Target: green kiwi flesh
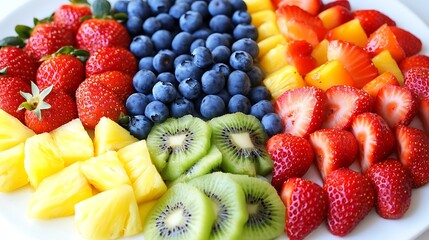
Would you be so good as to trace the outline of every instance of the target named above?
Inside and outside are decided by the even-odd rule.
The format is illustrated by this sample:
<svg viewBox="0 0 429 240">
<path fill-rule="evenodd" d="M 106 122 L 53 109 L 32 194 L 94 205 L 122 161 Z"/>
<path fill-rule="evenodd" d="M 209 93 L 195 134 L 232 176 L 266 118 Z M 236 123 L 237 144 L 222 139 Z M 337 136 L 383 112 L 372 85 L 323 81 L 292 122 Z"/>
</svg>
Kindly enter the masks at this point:
<svg viewBox="0 0 429 240">
<path fill-rule="evenodd" d="M 162 196 L 151 210 L 146 219 L 143 232 L 145 239 L 162 239 L 193 240 L 207 239 L 209 238 L 215 217 L 211 201 L 203 192 L 192 186 L 184 183 L 179 183 L 172 187 Z"/>
<path fill-rule="evenodd" d="M 243 175 L 229 174 L 230 178 L 237 182 L 242 188 L 246 197 L 247 211 L 249 216 L 247 221 L 244 226 L 242 234 L 242 239 L 251 240 L 275 239 L 284 233 L 285 215 L 286 208 L 274 187 L 268 182 L 258 178 Z"/>
<path fill-rule="evenodd" d="M 151 158 L 164 180 L 174 180 L 182 174 L 192 166 L 207 153 L 211 145 L 210 139 L 211 137 L 211 129 L 206 122 L 198 118 L 192 117 L 191 115 L 187 115 L 180 118 L 171 118 L 162 123 L 155 124 L 148 136 L 147 141 L 148 148 Z"/>
<path fill-rule="evenodd" d="M 245 174 L 251 176 L 260 175 L 265 176 L 272 172 L 273 166 L 273 162 L 268 153 L 265 146 L 267 136 L 259 120 L 253 116 L 240 113 L 234 113 L 232 114 L 227 114 L 213 119 L 209 121 L 209 124 L 212 129 L 212 144 L 216 145 L 223 156 L 221 168 L 226 172 L 238 174 Z"/>
<path fill-rule="evenodd" d="M 243 227 L 248 218 L 246 207 L 245 195 L 239 184 L 228 177 L 227 173 L 217 172 L 195 178 L 187 183 L 199 189 L 203 192 L 211 199 L 213 208 L 215 209 L 216 218 L 209 239 L 241 239 Z"/>
</svg>

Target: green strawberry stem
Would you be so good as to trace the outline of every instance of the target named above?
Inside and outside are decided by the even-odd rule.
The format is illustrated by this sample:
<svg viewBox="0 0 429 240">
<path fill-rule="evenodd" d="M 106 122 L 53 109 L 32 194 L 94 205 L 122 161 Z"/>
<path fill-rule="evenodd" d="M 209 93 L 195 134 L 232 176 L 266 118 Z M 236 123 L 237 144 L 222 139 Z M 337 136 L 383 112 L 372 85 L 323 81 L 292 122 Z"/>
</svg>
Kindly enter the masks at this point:
<svg viewBox="0 0 429 240">
<path fill-rule="evenodd" d="M 86 0 L 70 0 L 69 2 L 73 4 L 79 4 L 90 5 L 88 1 Z"/>
<path fill-rule="evenodd" d="M 44 101 L 44 100 L 49 94 L 52 90 L 53 86 L 52 85 L 46 88 L 41 92 L 40 92 L 38 87 L 37 86 L 34 82 L 31 82 L 31 89 L 32 93 L 27 93 L 20 91 L 20 95 L 24 97 L 26 101 L 20 104 L 18 108 L 18 111 L 25 109 L 34 112 L 34 113 L 38 118 L 40 121 L 42 118 L 42 110 L 48 109 L 52 107 L 51 106 L 50 104 Z"/>
<path fill-rule="evenodd" d="M 95 0 L 92 4 L 92 8 L 93 14 L 95 18 L 101 19 L 105 18 L 109 16 L 111 12 L 111 5 L 109 1 L 105 0 Z"/>
<path fill-rule="evenodd" d="M 33 30 L 31 27 L 23 25 L 17 25 L 15 28 L 15 32 L 17 33 L 19 38 L 24 39 L 28 39 L 30 36 Z"/>
<path fill-rule="evenodd" d="M 0 76 L 5 75 L 6 75 L 7 71 L 7 67 L 0 69 Z"/>
<path fill-rule="evenodd" d="M 77 49 L 71 46 L 64 46 L 54 53 L 50 55 L 48 55 L 42 58 L 40 61 L 44 61 L 59 55 L 69 55 L 74 56 L 84 63 L 88 58 L 90 54 L 89 52 L 81 49 Z"/>
<path fill-rule="evenodd" d="M 0 39 L 0 48 L 2 47 L 11 46 L 15 46 L 21 48 L 23 48 L 25 45 L 24 41 L 20 38 L 16 36 L 11 36 Z"/>
</svg>

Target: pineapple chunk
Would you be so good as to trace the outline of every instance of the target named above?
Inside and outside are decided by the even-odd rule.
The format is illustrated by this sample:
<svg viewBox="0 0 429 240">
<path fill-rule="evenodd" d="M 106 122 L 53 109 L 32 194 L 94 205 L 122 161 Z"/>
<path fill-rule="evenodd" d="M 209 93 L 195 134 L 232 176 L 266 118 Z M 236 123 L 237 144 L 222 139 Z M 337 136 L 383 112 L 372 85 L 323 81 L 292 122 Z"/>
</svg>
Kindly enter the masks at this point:
<svg viewBox="0 0 429 240">
<path fill-rule="evenodd" d="M 287 44 L 287 42 L 283 34 L 277 34 L 263 40 L 259 42 L 258 41 L 259 52 L 258 59 L 262 59 L 270 50 L 274 48 L 278 45 L 283 45 L 283 46 Z"/>
<path fill-rule="evenodd" d="M 75 222 L 78 232 L 87 239 L 115 239 L 124 236 L 129 236 L 134 235 L 142 231 L 142 225 L 138 206 L 135 200 L 133 191 L 131 186 L 127 185 L 123 185 L 113 189 L 100 193 L 75 205 Z"/>
<path fill-rule="evenodd" d="M 268 21 L 262 24 L 257 28 L 258 32 L 258 37 L 257 42 L 259 42 L 261 41 L 277 34 L 280 34 L 280 30 L 279 29 L 276 21 Z"/>
<path fill-rule="evenodd" d="M 247 8 L 247 12 L 248 12 L 251 14 L 253 14 L 260 11 L 269 10 L 274 11 L 274 7 L 270 0 L 244 0 L 244 1 L 246 4 Z"/>
<path fill-rule="evenodd" d="M 50 176 L 44 179 L 30 198 L 29 207 L 29 216 L 33 218 L 46 219 L 74 215 L 74 208 L 75 204 L 92 196 L 92 188 L 85 177 L 80 170 L 80 162 L 77 162 Z"/>
<path fill-rule="evenodd" d="M 289 61 L 286 54 L 287 52 L 287 45 L 281 44 L 279 44 L 270 50 L 260 59 L 260 63 L 266 73 L 266 74 L 270 74 L 284 67 L 289 65 Z"/>
<path fill-rule="evenodd" d="M 83 173 L 91 184 L 98 190 L 102 192 L 119 186 L 125 184 L 132 184 L 127 174 L 121 161 L 119 160 L 117 152 L 113 151 L 109 151 L 105 153 L 82 162 L 81 169 Z"/>
<path fill-rule="evenodd" d="M 256 12 L 252 14 L 251 15 L 251 24 L 258 28 L 261 25 L 266 22 L 270 21 L 275 22 L 277 21 L 277 17 L 275 12 L 271 10 L 264 10 Z"/>
<path fill-rule="evenodd" d="M 94 138 L 95 156 L 102 154 L 110 150 L 114 150 L 115 151 L 120 149 L 130 144 L 139 141 L 131 135 L 128 131 L 112 120 L 106 117 L 102 117 L 98 123 L 95 128 Z"/>
<path fill-rule="evenodd" d="M 293 89 L 306 86 L 306 85 L 302 77 L 294 66 L 288 65 L 280 69 L 267 76 L 263 81 L 263 83 L 271 93 L 274 101 L 282 94 L 287 90 Z"/>
<path fill-rule="evenodd" d="M 165 183 L 154 165 L 152 164 L 145 140 L 140 140 L 140 141 L 127 146 L 118 151 L 119 160 L 120 159 L 124 165 L 125 169 L 130 177 L 135 194 L 137 202 L 139 203 L 157 199 L 166 192 L 167 188 Z"/>
<path fill-rule="evenodd" d="M 148 215 L 151 210 L 155 205 L 158 201 L 158 199 L 156 200 L 154 200 L 147 202 L 142 203 L 138 205 L 139 209 L 140 216 L 142 224 L 144 225 L 146 219 Z"/>
<path fill-rule="evenodd" d="M 385 72 L 390 72 L 394 75 L 401 86 L 404 84 L 404 77 L 401 70 L 398 65 L 396 61 L 392 56 L 388 50 L 384 50 L 372 58 L 372 61 L 377 69 L 378 69 L 379 74 L 381 74 Z"/>
<path fill-rule="evenodd" d="M 25 171 L 24 166 L 24 143 L 21 143 L 16 146 L 7 150 L 0 152 L 0 192 L 9 192 L 14 190 L 27 184 L 28 182 L 28 177 Z"/>
<path fill-rule="evenodd" d="M 24 166 L 27 174 L 29 178 L 30 185 L 35 188 L 37 188 L 41 181 L 45 178 L 63 169 L 64 167 L 64 162 L 60 155 L 58 150 L 51 135 L 45 132 L 41 134 L 35 135 L 27 139 L 25 143 L 24 152 L 25 155 L 24 160 Z"/>
<path fill-rule="evenodd" d="M 15 146 L 24 141 L 35 134 L 34 132 L 19 121 L 18 119 L 4 111 L 5 110 L 0 109 L 0 151 L 8 149 Z"/>
<path fill-rule="evenodd" d="M 79 119 L 75 119 L 65 124 L 56 129 L 51 132 L 52 137 L 58 148 L 61 156 L 63 158 L 65 166 L 68 166 L 78 161 L 82 161 L 90 158 L 94 156 L 94 148 L 92 140 L 86 131 L 83 125 Z"/>
</svg>

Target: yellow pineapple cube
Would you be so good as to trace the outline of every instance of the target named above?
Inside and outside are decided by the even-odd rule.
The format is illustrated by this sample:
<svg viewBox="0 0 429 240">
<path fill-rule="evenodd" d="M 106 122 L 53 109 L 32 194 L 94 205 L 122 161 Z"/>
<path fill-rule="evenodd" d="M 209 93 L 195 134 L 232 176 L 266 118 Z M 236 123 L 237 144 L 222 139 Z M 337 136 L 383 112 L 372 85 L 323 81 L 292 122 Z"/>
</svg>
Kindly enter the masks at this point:
<svg viewBox="0 0 429 240">
<path fill-rule="evenodd" d="M 138 139 L 134 137 L 124 128 L 117 123 L 110 119 L 106 117 L 102 117 L 97 125 L 96 124 L 94 135 L 94 140 L 95 156 L 102 154 L 110 150 L 116 151 L 130 144 L 138 141 Z"/>
<path fill-rule="evenodd" d="M 81 171 L 92 185 L 98 190 L 102 192 L 119 186 L 125 184 L 132 184 L 127 174 L 121 161 L 119 160 L 117 152 L 113 151 L 109 151 L 105 153 L 98 156 L 96 156 L 85 161 L 81 162 Z"/>
<path fill-rule="evenodd" d="M 270 91 L 274 101 L 282 94 L 287 90 L 293 89 L 306 86 L 306 84 L 296 68 L 292 65 L 288 65 L 272 73 L 266 77 L 263 81 L 263 85 L 265 85 L 269 91 Z"/>
<path fill-rule="evenodd" d="M 327 39 L 325 39 L 320 42 L 314 47 L 312 52 L 311 55 L 316 61 L 318 66 L 319 66 L 327 62 L 328 61 L 327 54 L 329 42 Z"/>
<path fill-rule="evenodd" d="M 283 34 L 277 34 L 258 42 L 259 52 L 258 58 L 260 59 L 267 54 L 270 50 L 274 48 L 278 45 L 285 45 L 288 43 L 287 42 Z"/>
<path fill-rule="evenodd" d="M 258 37 L 257 42 L 259 42 L 274 35 L 279 34 L 280 34 L 280 30 L 279 29 L 276 21 L 268 21 L 262 24 L 257 28 L 258 32 Z"/>
<path fill-rule="evenodd" d="M 25 170 L 24 165 L 24 143 L 21 143 L 16 146 L 6 150 L 0 152 L 0 192 L 9 192 L 14 190 L 27 184 L 28 182 L 28 177 Z"/>
<path fill-rule="evenodd" d="M 131 180 L 132 184 L 135 194 L 137 202 L 139 203 L 157 199 L 167 191 L 167 187 L 165 183 L 156 168 L 152 163 L 145 139 L 127 146 L 118 151 L 118 155 L 124 166 Z"/>
<path fill-rule="evenodd" d="M 123 185 L 107 191 L 102 192 L 75 205 L 75 224 L 78 231 L 85 239 L 116 239 L 121 237 L 134 235 L 142 231 L 142 224 L 138 206 L 131 186 L 127 185 Z"/>
<path fill-rule="evenodd" d="M 260 59 L 260 63 L 267 75 L 274 72 L 290 64 L 289 63 L 287 56 L 287 45 L 285 45 L 281 44 L 276 46 L 270 50 Z"/>
<path fill-rule="evenodd" d="M 0 110 L 0 151 L 6 150 L 19 144 L 23 142 L 28 138 L 36 134 L 33 131 L 27 127 L 16 118 L 8 113 L 1 109 Z"/>
<path fill-rule="evenodd" d="M 80 162 L 71 165 L 56 173 L 44 179 L 30 198 L 29 207 L 29 216 L 33 218 L 44 219 L 59 217 L 69 216 L 74 214 L 74 208 L 75 204 L 92 196 L 92 188 L 85 177 L 80 170 Z"/>
<path fill-rule="evenodd" d="M 33 188 L 37 188 L 41 181 L 45 178 L 63 169 L 64 167 L 64 162 L 60 155 L 59 151 L 50 133 L 44 133 L 35 135 L 27 139 L 25 143 L 24 152 L 25 155 L 24 160 L 24 166 L 29 179 L 30 184 Z"/>
<path fill-rule="evenodd" d="M 262 10 L 264 11 L 259 11 L 252 14 L 251 15 L 251 24 L 258 28 L 260 25 L 266 22 L 273 21 L 271 22 L 275 22 L 277 21 L 277 17 L 275 12 L 271 10 Z"/>
<path fill-rule="evenodd" d="M 398 65 L 396 61 L 392 56 L 388 50 L 384 50 L 372 58 L 372 61 L 377 69 L 378 69 L 379 74 L 381 74 L 385 72 L 389 72 L 393 74 L 396 78 L 398 81 L 401 87 L 404 83 L 404 77 L 401 70 Z"/>
<path fill-rule="evenodd" d="M 274 7 L 270 0 L 244 0 L 244 1 L 246 4 L 247 8 L 247 12 L 248 12 L 251 14 L 261 11 L 268 10 L 274 11 Z"/>
<path fill-rule="evenodd" d="M 158 200 L 158 199 L 142 203 L 138 205 L 139 209 L 140 216 L 142 224 L 144 225 L 146 218 L 151 209 L 154 207 Z"/>
<path fill-rule="evenodd" d="M 69 166 L 75 162 L 85 160 L 90 158 L 94 156 L 94 148 L 92 140 L 86 131 L 83 125 L 79 119 L 75 119 L 67 123 L 52 131 L 51 135 L 59 150 L 60 154 L 64 161 L 64 166 Z"/>
</svg>

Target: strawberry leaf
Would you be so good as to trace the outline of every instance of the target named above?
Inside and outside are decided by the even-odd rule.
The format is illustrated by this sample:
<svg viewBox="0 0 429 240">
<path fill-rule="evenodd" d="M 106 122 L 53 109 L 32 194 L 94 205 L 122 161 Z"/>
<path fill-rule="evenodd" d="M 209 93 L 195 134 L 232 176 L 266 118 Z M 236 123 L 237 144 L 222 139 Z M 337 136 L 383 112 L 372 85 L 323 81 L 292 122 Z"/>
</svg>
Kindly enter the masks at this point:
<svg viewBox="0 0 429 240">
<path fill-rule="evenodd" d="M 95 0 L 92 5 L 93 9 L 93 13 L 95 18 L 104 18 L 110 14 L 111 10 L 111 4 L 106 0 Z"/>
<path fill-rule="evenodd" d="M 31 111 L 37 116 L 39 120 L 42 120 L 42 110 L 45 110 L 51 108 L 50 104 L 44 101 L 44 100 L 51 92 L 53 88 L 53 85 L 50 86 L 46 88 L 40 92 L 38 87 L 37 86 L 34 82 L 31 82 L 31 92 L 33 93 L 27 93 L 20 91 L 20 95 L 25 98 L 26 101 L 20 104 L 17 111 L 24 109 Z"/>
<path fill-rule="evenodd" d="M 5 75 L 7 72 L 7 67 L 0 69 L 0 76 L 3 75 Z"/>
<path fill-rule="evenodd" d="M 24 41 L 20 38 L 16 36 L 11 36 L 0 39 L 0 49 L 1 47 L 10 46 L 15 46 L 21 48 L 23 48 L 25 45 Z"/>
<path fill-rule="evenodd" d="M 70 0 L 69 2 L 73 4 L 81 4 L 90 5 L 88 1 L 86 0 Z"/>
<path fill-rule="evenodd" d="M 17 33 L 19 38 L 24 39 L 28 39 L 30 36 L 33 30 L 32 28 L 24 25 L 17 25 L 15 28 L 15 32 Z"/>
</svg>

